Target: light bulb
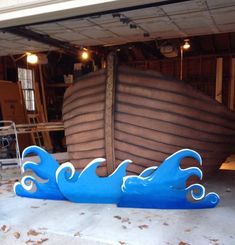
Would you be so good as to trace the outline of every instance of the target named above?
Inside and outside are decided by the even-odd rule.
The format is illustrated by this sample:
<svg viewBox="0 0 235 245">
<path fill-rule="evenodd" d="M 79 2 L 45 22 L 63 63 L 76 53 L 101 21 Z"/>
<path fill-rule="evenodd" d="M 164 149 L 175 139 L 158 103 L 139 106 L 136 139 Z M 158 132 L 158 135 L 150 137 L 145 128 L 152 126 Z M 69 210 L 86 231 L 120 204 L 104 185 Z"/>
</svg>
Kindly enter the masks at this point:
<svg viewBox="0 0 235 245">
<path fill-rule="evenodd" d="M 189 39 L 186 39 L 184 40 L 185 42 L 183 46 L 183 49 L 186 50 L 190 48 Z"/>
<path fill-rule="evenodd" d="M 27 54 L 27 62 L 31 64 L 36 64 L 38 61 L 38 56 L 36 54 L 28 53 Z"/>
<path fill-rule="evenodd" d="M 82 61 L 83 60 L 88 60 L 89 58 L 89 53 L 87 51 L 83 50 L 81 54 Z"/>
</svg>

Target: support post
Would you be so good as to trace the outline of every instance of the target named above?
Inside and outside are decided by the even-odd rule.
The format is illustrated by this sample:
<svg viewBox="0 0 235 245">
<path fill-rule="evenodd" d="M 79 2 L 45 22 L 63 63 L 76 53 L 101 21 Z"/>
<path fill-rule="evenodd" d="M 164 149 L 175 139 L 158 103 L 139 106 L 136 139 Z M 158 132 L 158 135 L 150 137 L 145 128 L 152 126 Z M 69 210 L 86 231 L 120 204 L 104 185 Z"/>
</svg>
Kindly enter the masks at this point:
<svg viewBox="0 0 235 245">
<path fill-rule="evenodd" d="M 114 111 L 115 95 L 115 91 L 116 69 L 116 62 L 115 55 L 114 53 L 110 53 L 107 58 L 107 71 L 106 86 L 106 90 L 105 111 L 105 150 L 108 174 L 110 174 L 114 171 L 115 167 L 115 163 L 114 142 Z"/>
<path fill-rule="evenodd" d="M 216 61 L 216 85 L 215 94 L 215 98 L 218 102 L 222 103 L 222 91 L 223 75 L 223 58 L 217 58 Z"/>
<path fill-rule="evenodd" d="M 235 58 L 231 58 L 230 61 L 230 71 L 229 88 L 229 108 L 230 110 L 234 110 L 235 108 Z"/>
<path fill-rule="evenodd" d="M 43 111 L 46 122 L 48 122 L 47 107 L 46 102 L 45 89 L 43 77 L 42 71 L 42 67 L 40 63 L 39 65 L 39 71 L 40 83 L 42 94 L 42 95 Z"/>
</svg>

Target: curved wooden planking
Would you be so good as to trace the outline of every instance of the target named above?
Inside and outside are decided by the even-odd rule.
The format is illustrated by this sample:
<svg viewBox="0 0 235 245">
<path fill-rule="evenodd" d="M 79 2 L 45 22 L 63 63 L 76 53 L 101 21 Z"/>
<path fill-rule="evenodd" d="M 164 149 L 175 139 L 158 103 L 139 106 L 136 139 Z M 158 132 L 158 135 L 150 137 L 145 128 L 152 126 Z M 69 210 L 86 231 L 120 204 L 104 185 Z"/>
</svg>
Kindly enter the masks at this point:
<svg viewBox="0 0 235 245">
<path fill-rule="evenodd" d="M 119 69 L 120 71 L 118 78 L 119 78 L 119 83 L 123 82 L 130 85 L 139 86 L 143 88 L 148 88 L 152 90 L 156 90 L 164 92 L 169 92 L 173 97 L 178 95 L 183 97 L 177 97 L 177 101 L 185 102 L 189 99 L 192 103 L 191 106 L 196 106 L 205 110 L 210 113 L 211 111 L 211 106 L 213 106 L 213 110 L 230 119 L 235 121 L 235 115 L 221 104 L 200 92 L 184 82 L 172 79 L 157 75 L 154 76 L 143 71 L 138 71 L 123 67 L 123 68 Z"/>
<path fill-rule="evenodd" d="M 75 134 L 81 132 L 93 130 L 103 128 L 104 126 L 104 120 L 95 120 L 97 121 L 92 121 L 85 123 L 81 123 L 79 126 L 79 127 L 76 125 L 68 127 L 65 134 L 67 136 Z"/>
<path fill-rule="evenodd" d="M 222 117 L 218 117 L 218 114 L 214 113 L 210 106 L 210 112 L 205 111 L 204 109 L 195 107 L 189 99 L 185 100 L 184 98 L 184 103 L 182 103 L 183 98 L 177 98 L 177 96 L 169 96 L 167 93 L 139 87 L 126 85 L 120 83 L 117 87 L 117 93 L 125 93 L 129 95 L 133 95 L 137 97 L 135 98 L 133 97 L 127 102 L 136 104 L 140 103 L 141 96 L 142 100 L 146 102 L 142 105 L 148 105 L 149 107 L 162 109 L 168 111 L 172 111 L 182 115 L 189 115 L 194 118 L 200 119 L 209 122 L 214 123 L 219 125 L 223 125 L 234 130 L 235 130 L 235 123 L 233 123 L 226 118 Z M 146 101 L 150 102 L 150 106 Z"/>
<path fill-rule="evenodd" d="M 80 143 L 76 142 L 76 144 L 70 144 L 67 146 L 69 151 L 69 152 L 73 153 L 74 152 L 85 151 L 83 152 L 96 149 L 104 149 L 104 141 L 101 137 L 101 139 L 89 141 L 88 142 L 84 142 Z"/>
<path fill-rule="evenodd" d="M 92 87 L 96 86 L 100 84 L 104 84 L 105 82 L 105 72 L 104 70 L 100 70 L 100 71 L 86 75 L 81 78 L 77 82 L 72 84 L 66 91 L 64 97 L 65 99 L 72 97 L 71 96 L 71 95 L 80 91 L 84 91 L 88 89 L 88 90 Z M 64 103 L 66 104 L 71 100 L 69 99 L 67 100 L 69 101 Z"/>
<path fill-rule="evenodd" d="M 67 128 L 68 128 L 76 126 L 78 127 L 78 125 L 95 121 L 100 121 L 98 120 L 104 119 L 104 111 L 99 111 L 95 112 L 86 113 L 79 115 L 75 116 L 72 118 L 68 120 L 64 120 L 65 132 L 66 134 Z"/>
<path fill-rule="evenodd" d="M 68 106 L 63 108 L 63 113 L 65 116 L 68 112 L 69 113 L 79 107 L 87 105 L 96 103 L 100 101 L 104 101 L 105 97 L 104 93 L 95 93 L 95 94 L 79 98 L 78 100 L 71 102 Z"/>
<path fill-rule="evenodd" d="M 159 154 L 163 154 L 167 157 L 166 158 L 174 152 L 175 152 L 182 149 L 182 148 L 165 144 L 150 140 L 147 140 L 143 138 L 125 133 L 120 131 L 116 130 L 115 135 L 115 137 L 117 148 L 122 146 L 124 150 L 125 149 L 128 148 L 128 145 L 131 145 L 139 147 L 143 147 L 149 150 L 155 151 L 156 156 L 159 156 Z M 226 158 L 229 154 L 228 150 L 224 152 L 210 151 L 200 151 L 202 152 L 198 152 L 202 157 L 203 158 L 211 158 L 216 159 L 221 157 Z"/>
<path fill-rule="evenodd" d="M 146 167 L 160 164 L 171 154 L 183 148 L 190 148 L 199 152 L 203 159 L 202 169 L 209 173 L 217 169 L 234 147 L 235 137 L 235 114 L 230 112 L 222 105 L 182 82 L 172 80 L 153 72 L 146 72 L 125 68 L 119 68 L 116 85 L 114 124 L 114 136 L 115 166 L 123 160 L 130 159 L 134 162 L 128 166 L 127 172 L 139 174 Z M 82 169 L 92 160 L 97 157 L 105 157 L 105 137 L 104 133 L 105 123 L 105 101 L 106 71 L 102 70 L 84 77 L 68 88 L 64 96 L 63 115 L 68 152 L 71 160 L 77 168 Z M 194 159 L 184 159 L 181 167 L 200 166 Z M 106 162 L 99 170 L 103 175 L 108 173 Z"/>
<path fill-rule="evenodd" d="M 200 98 L 200 99 L 211 103 L 211 98 L 207 96 L 195 89 L 191 86 L 182 81 L 176 80 L 172 78 L 168 78 L 159 73 L 157 73 L 153 71 L 143 71 L 125 67 L 119 67 L 118 80 L 120 81 L 124 81 L 127 83 L 134 84 L 139 86 L 143 86 L 143 85 L 150 88 L 158 89 L 162 89 L 175 93 L 184 95 L 188 95 L 190 90 L 190 95 L 188 96 L 195 98 Z"/>
<path fill-rule="evenodd" d="M 159 109 L 148 108 L 148 105 L 144 106 L 145 105 L 138 105 L 130 104 L 123 102 L 121 102 L 126 100 L 122 98 L 122 101 L 117 100 L 117 104 L 116 109 L 117 112 L 129 113 L 130 115 L 134 115 L 162 121 L 164 121 L 172 123 L 204 132 L 210 133 L 214 135 L 218 135 L 231 136 L 232 133 L 235 136 L 234 130 L 228 129 L 221 126 L 210 123 L 210 124 L 204 121 L 199 120 L 194 118 L 194 119 L 175 113 L 170 112 L 161 110 Z M 128 96 L 123 94 L 119 96 L 122 97 Z"/>
<path fill-rule="evenodd" d="M 233 139 L 228 138 L 230 137 L 225 136 L 209 134 L 209 133 L 197 130 L 180 125 L 179 125 L 174 122 L 170 123 L 165 121 L 147 118 L 143 116 L 143 117 L 132 115 L 130 114 L 117 112 L 116 115 L 115 119 L 119 122 L 125 123 L 137 126 L 143 128 L 147 128 L 153 130 L 175 135 L 188 138 L 189 139 L 193 139 L 204 142 L 208 142 L 208 143 L 212 142 L 216 144 L 217 143 L 226 143 L 235 142 L 235 138 Z"/>
<path fill-rule="evenodd" d="M 189 148 L 200 151 L 200 150 L 215 151 L 223 152 L 226 148 L 231 150 L 232 145 L 228 144 L 220 144 L 218 143 L 216 144 L 212 142 L 205 142 L 184 137 L 174 134 L 166 133 L 159 131 L 149 129 L 136 126 L 132 124 L 129 124 L 116 121 L 115 126 L 116 129 L 124 131 L 124 132 L 132 134 L 140 137 L 144 137 L 152 140 L 156 140 L 158 141 L 166 144 L 178 146 L 182 148 Z"/>
<path fill-rule="evenodd" d="M 95 150 L 91 150 L 81 151 L 71 152 L 70 155 L 71 159 L 81 159 L 92 158 L 92 157 L 94 158 L 92 159 L 99 158 L 105 155 L 105 153 L 104 149 L 93 149 Z"/>
<path fill-rule="evenodd" d="M 80 107 L 75 109 L 72 111 L 63 115 L 63 120 L 69 120 L 76 116 L 92 112 L 104 111 L 104 101 L 100 100 L 99 102 L 83 106 Z"/>
<path fill-rule="evenodd" d="M 69 146 L 71 144 L 80 143 L 89 142 L 102 139 L 104 138 L 104 129 L 103 128 L 99 129 L 93 130 L 77 133 L 66 138 L 66 142 Z"/>
</svg>

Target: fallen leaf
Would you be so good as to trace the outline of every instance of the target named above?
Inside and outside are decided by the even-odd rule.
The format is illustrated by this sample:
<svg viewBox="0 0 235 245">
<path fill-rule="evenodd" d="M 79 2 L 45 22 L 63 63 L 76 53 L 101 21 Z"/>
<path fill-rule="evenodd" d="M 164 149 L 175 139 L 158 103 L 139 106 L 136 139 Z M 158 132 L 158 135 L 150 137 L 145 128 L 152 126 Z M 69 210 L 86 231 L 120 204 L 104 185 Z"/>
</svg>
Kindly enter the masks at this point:
<svg viewBox="0 0 235 245">
<path fill-rule="evenodd" d="M 213 242 L 218 242 L 220 240 L 218 239 L 208 239 Z"/>
<path fill-rule="evenodd" d="M 30 239 L 26 241 L 26 244 L 32 243 L 36 242 Z"/>
<path fill-rule="evenodd" d="M 123 223 L 126 223 L 131 224 L 130 220 L 128 219 L 130 218 L 124 218 L 120 221 Z"/>
<path fill-rule="evenodd" d="M 189 245 L 191 244 L 187 243 L 180 241 L 181 242 L 177 245 Z"/>
<path fill-rule="evenodd" d="M 80 238 L 80 232 L 77 232 L 73 235 L 75 236 L 79 236 Z"/>
<path fill-rule="evenodd" d="M 123 219 L 119 216 L 112 216 L 115 218 L 119 220 Z"/>
<path fill-rule="evenodd" d="M 146 224 L 138 226 L 141 230 L 148 228 L 148 225 L 144 225 Z"/>
<path fill-rule="evenodd" d="M 35 209 L 39 208 L 39 206 L 30 206 L 30 208 L 34 208 Z"/>
<path fill-rule="evenodd" d="M 27 234 L 28 236 L 32 235 L 30 236 L 36 236 L 43 233 L 39 232 L 38 232 L 32 229 L 28 231 Z"/>
<path fill-rule="evenodd" d="M 13 235 L 16 239 L 19 239 L 20 237 L 20 233 L 18 232 L 14 232 Z"/>
<path fill-rule="evenodd" d="M 168 226 L 170 225 L 166 222 L 164 222 L 163 225 Z"/>
<path fill-rule="evenodd" d="M 38 244 L 41 244 L 49 240 L 48 238 L 42 238 L 39 242 L 38 240 Z"/>
<path fill-rule="evenodd" d="M 126 245 L 126 243 L 122 241 L 119 241 L 120 245 Z"/>
<path fill-rule="evenodd" d="M 4 225 L 1 227 L 1 230 L 5 233 L 6 233 L 10 230 L 10 226 Z"/>
<path fill-rule="evenodd" d="M 185 229 L 185 232 L 191 232 L 191 229 Z"/>
</svg>

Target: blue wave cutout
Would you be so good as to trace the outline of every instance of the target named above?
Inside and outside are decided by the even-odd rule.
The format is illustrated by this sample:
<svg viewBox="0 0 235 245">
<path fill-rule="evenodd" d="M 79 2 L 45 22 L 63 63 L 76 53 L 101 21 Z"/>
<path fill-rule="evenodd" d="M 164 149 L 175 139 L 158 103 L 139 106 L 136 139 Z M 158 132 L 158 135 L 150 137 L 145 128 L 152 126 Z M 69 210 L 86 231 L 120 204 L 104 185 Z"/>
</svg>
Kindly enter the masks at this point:
<svg viewBox="0 0 235 245">
<path fill-rule="evenodd" d="M 166 159 L 158 168 L 154 169 L 152 167 L 147 169 L 138 176 L 125 176 L 122 186 L 122 195 L 118 205 L 120 207 L 149 208 L 170 209 L 185 209 L 208 208 L 215 207 L 219 202 L 220 198 L 216 193 L 212 192 L 205 195 L 205 188 L 199 184 L 194 184 L 186 188 L 186 182 L 189 177 L 193 175 L 197 176 L 202 180 L 202 173 L 200 169 L 196 167 L 192 167 L 185 169 L 181 169 L 180 165 L 182 158 L 189 157 L 196 159 L 202 165 L 202 159 L 198 153 L 189 149 L 184 149 L 175 153 Z"/>
<path fill-rule="evenodd" d="M 43 149 L 37 146 L 29 146 L 24 150 L 22 154 L 22 158 L 29 154 L 36 154 L 40 158 L 40 162 L 38 163 L 27 161 L 22 165 L 22 172 L 27 174 L 27 171 L 32 171 L 28 175 L 24 176 L 21 180 L 21 182 L 16 182 L 14 185 L 14 191 L 17 195 L 25 197 L 42 199 L 63 200 L 65 199 L 61 193 L 56 182 L 55 173 L 59 166 L 58 162 L 47 152 Z M 36 175 L 44 181 L 41 182 L 36 178 L 32 176 L 32 172 Z"/>
<path fill-rule="evenodd" d="M 99 177 L 96 173 L 96 168 L 106 159 L 100 158 L 95 159 L 86 166 L 82 172 L 75 175 L 75 171 L 74 167 L 71 163 L 67 163 L 63 164 L 57 169 L 56 174 L 56 179 L 60 190 L 67 199 L 74 202 L 85 203 L 117 203 L 121 196 L 121 186 L 123 178 L 126 174 L 126 166 L 132 161 L 128 160 L 123 161 L 118 167 L 110 176 L 106 177 Z M 68 170 L 72 174 L 68 177 Z"/>
<path fill-rule="evenodd" d="M 131 162 L 131 160 L 125 160 L 119 166 L 109 177 L 99 177 L 96 173 L 97 167 L 106 159 L 98 158 L 89 163 L 84 170 L 80 172 L 76 172 L 74 166 L 70 163 L 65 163 L 59 166 L 56 160 L 48 153 L 44 150 L 36 146 L 32 146 L 25 149 L 23 153 L 23 157 L 31 153 L 37 154 L 40 158 L 40 163 L 29 162 L 25 162 L 22 167 L 23 171 L 31 170 L 45 182 L 40 182 L 30 175 L 24 176 L 20 182 L 15 183 L 14 188 L 16 195 L 34 198 L 52 199 L 61 200 L 67 199 L 74 202 L 83 203 L 113 203 L 120 207 L 151 208 L 174 209 L 184 209 L 211 208 L 216 206 L 219 202 L 220 198 L 216 193 L 212 192 L 205 195 L 205 189 L 201 184 L 196 184 L 186 187 L 186 181 L 190 176 L 195 175 L 202 179 L 202 171 L 197 167 L 192 167 L 184 169 L 180 167 L 181 160 L 186 157 L 190 157 L 195 159 L 202 165 L 202 159 L 198 153 L 189 149 L 184 149 L 175 153 L 166 159 L 159 167 L 155 166 L 145 169 L 140 175 L 130 176 L 126 176 L 126 168 Z M 32 191 L 34 185 L 36 190 Z"/>
</svg>

